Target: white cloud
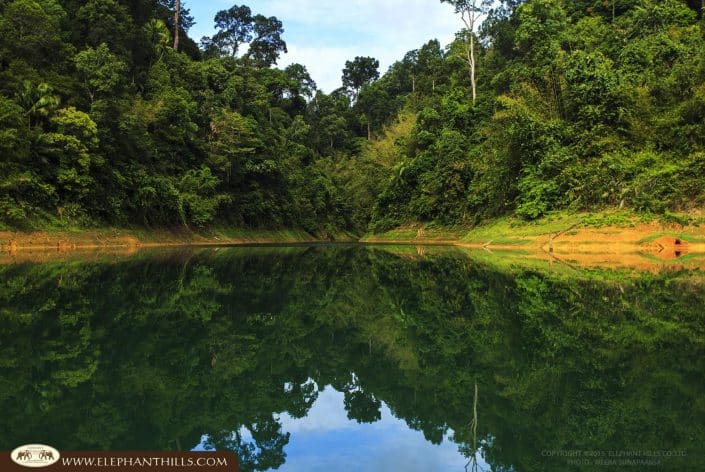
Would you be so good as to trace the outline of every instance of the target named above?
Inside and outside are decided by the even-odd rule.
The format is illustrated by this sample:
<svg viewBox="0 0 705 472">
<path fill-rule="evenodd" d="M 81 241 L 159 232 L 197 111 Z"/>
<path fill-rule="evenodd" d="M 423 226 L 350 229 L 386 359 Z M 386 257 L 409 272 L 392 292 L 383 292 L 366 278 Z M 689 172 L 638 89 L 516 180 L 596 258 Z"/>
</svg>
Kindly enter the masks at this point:
<svg viewBox="0 0 705 472">
<path fill-rule="evenodd" d="M 284 22 L 295 22 L 313 26 L 330 25 L 343 29 L 365 30 L 375 34 L 386 35 L 390 27 L 413 33 L 449 27 L 457 29 L 458 20 L 454 15 L 452 6 L 441 4 L 439 0 L 350 0 L 345 2 L 333 1 L 299 0 L 263 0 L 256 6 L 265 14 L 277 14 Z"/>
<path fill-rule="evenodd" d="M 320 89 L 329 92 L 340 86 L 342 70 L 346 61 L 356 56 L 356 50 L 351 47 L 322 47 L 289 45 L 289 54 L 284 55 L 279 62 L 280 66 L 285 66 L 294 63 L 299 63 L 306 66 L 310 74 Z"/>
<path fill-rule="evenodd" d="M 451 6 L 432 0 L 355 0 L 344 2 L 324 2 L 309 0 L 270 0 L 262 3 L 284 22 L 285 27 L 291 33 L 288 38 L 290 53 L 282 59 L 282 63 L 299 62 L 307 66 L 320 88 L 328 92 L 340 86 L 340 77 L 346 60 L 350 60 L 357 56 L 373 56 L 380 60 L 382 73 L 394 62 L 402 58 L 407 51 L 417 48 L 429 40 L 436 38 L 444 45 L 451 41 L 460 24 Z"/>
<path fill-rule="evenodd" d="M 353 427 L 342 406 L 344 402 L 344 397 L 343 393 L 338 392 L 329 387 L 321 391 L 312 408 L 308 413 L 305 419 L 295 419 L 285 413 L 281 415 L 280 419 L 283 431 L 292 433 L 294 435 L 304 432 L 327 432 L 344 430 Z"/>
<path fill-rule="evenodd" d="M 277 17 L 283 22 L 285 30 L 284 38 L 288 45 L 289 53 L 281 58 L 279 64 L 285 66 L 293 62 L 304 64 L 322 90 L 329 92 L 340 86 L 340 79 L 345 62 L 357 56 L 373 56 L 380 60 L 382 74 L 395 61 L 401 59 L 407 51 L 418 48 L 428 40 L 439 39 L 443 45 L 449 43 L 461 26 L 460 19 L 455 15 L 452 6 L 436 0 L 293 0 L 251 0 L 248 4 L 254 12 Z M 231 5 L 232 1 L 214 1 L 211 8 L 213 12 Z M 212 24 L 207 18 L 197 18 L 200 24 L 198 33 L 210 34 L 207 29 L 203 29 L 203 23 Z M 199 5 L 198 10 L 205 8 Z"/>
<path fill-rule="evenodd" d="M 442 445 L 436 446 L 425 440 L 422 433 L 410 429 L 404 421 L 394 417 L 386 404 L 382 404 L 380 421 L 370 424 L 361 424 L 348 419 L 344 407 L 344 394 L 329 386 L 321 393 L 306 417 L 302 419 L 294 419 L 286 414 L 281 415 L 282 430 L 292 435 L 286 450 L 289 456 L 283 470 L 294 471 L 327 470 L 361 470 L 378 471 L 401 470 L 412 472 L 434 470 L 461 470 L 466 461 L 458 451 L 457 445 L 449 441 L 447 435 Z"/>
<path fill-rule="evenodd" d="M 288 458 L 281 469 L 292 472 L 318 470 L 361 470 L 378 471 L 401 470 L 410 472 L 436 470 L 462 470 L 467 461 L 458 451 L 458 446 L 449 439 L 453 433 L 449 430 L 441 445 L 434 445 L 425 440 L 422 432 L 410 429 L 404 420 L 395 418 L 387 405 L 382 403 L 381 420 L 371 424 L 361 424 L 347 418 L 347 413 L 344 408 L 344 394 L 329 386 L 320 392 L 315 402 L 304 418 L 296 419 L 285 413 L 279 415 L 283 433 L 291 433 L 290 442 L 285 448 Z M 246 442 L 252 441 L 251 434 L 243 427 L 240 432 Z M 492 471 L 488 464 L 478 455 L 481 470 Z M 208 438 L 204 436 L 194 450 L 203 450 Z"/>
</svg>

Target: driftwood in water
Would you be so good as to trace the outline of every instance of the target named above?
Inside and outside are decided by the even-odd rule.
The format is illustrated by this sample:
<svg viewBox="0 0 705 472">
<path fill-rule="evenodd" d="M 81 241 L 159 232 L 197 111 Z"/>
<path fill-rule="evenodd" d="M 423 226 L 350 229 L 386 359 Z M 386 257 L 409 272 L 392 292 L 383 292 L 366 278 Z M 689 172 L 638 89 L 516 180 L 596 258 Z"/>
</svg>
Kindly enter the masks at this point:
<svg viewBox="0 0 705 472">
<path fill-rule="evenodd" d="M 549 233 L 549 239 L 548 243 L 549 247 L 549 252 L 553 252 L 553 241 L 564 234 L 581 225 L 583 221 L 580 221 L 563 230 L 557 233 L 555 236 L 551 233 Z"/>
</svg>

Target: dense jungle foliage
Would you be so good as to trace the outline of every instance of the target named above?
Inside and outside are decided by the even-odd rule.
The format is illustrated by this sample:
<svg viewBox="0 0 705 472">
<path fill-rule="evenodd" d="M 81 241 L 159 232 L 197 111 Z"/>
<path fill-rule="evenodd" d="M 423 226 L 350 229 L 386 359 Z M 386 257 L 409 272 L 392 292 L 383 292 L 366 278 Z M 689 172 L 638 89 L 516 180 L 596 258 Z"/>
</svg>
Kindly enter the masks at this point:
<svg viewBox="0 0 705 472">
<path fill-rule="evenodd" d="M 684 272 L 603 278 L 516 267 L 501 269 L 453 250 L 419 256 L 414 252 L 398 254 L 357 247 L 313 248 L 268 248 L 146 253 L 120 261 L 9 265 L 0 268 L 0 403 L 0 448 L 7 450 L 22 442 L 40 441 L 64 450 L 189 450 L 207 434 L 209 447 L 234 450 L 243 461 L 243 470 L 267 470 L 284 464 L 293 434 L 282 427 L 281 414 L 304 419 L 325 386 L 342 392 L 348 419 L 363 423 L 378 422 L 383 401 L 400 420 L 435 444 L 449 437 L 468 458 L 480 449 L 493 470 L 542 471 L 601 470 L 605 467 L 568 467 L 564 458 L 542 455 L 542 450 L 596 450 L 687 451 L 687 456 L 664 458 L 658 470 L 703 471 L 705 426 L 705 326 L 702 322 L 702 277 Z M 479 391 L 477 436 L 471 426 L 475 383 Z"/>
<path fill-rule="evenodd" d="M 509 213 L 531 220 L 553 210 L 622 207 L 650 213 L 692 209 L 705 203 L 705 46 L 700 0 L 504 0 L 496 2 L 450 1 L 461 14 L 476 5 L 481 21 L 460 31 L 450 46 L 433 40 L 410 52 L 380 76 L 379 62 L 367 56 L 353 59 L 344 66 L 342 87 L 329 94 L 320 92 L 302 64 L 274 67 L 286 47 L 283 22 L 237 5 L 216 15 L 216 34 L 197 43 L 186 35 L 194 21 L 184 4 L 175 16 L 175 0 L 0 0 L 0 227 L 109 225 L 295 227 L 322 235 L 337 230 L 380 230 L 406 223 L 472 224 L 490 217 Z M 469 71 L 470 43 L 474 54 L 476 95 Z"/>
</svg>

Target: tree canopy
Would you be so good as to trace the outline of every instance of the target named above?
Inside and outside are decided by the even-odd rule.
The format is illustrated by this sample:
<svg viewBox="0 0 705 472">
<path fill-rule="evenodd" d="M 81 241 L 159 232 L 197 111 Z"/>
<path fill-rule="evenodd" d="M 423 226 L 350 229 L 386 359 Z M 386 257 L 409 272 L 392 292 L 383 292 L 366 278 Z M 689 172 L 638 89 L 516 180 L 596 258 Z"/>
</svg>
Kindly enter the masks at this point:
<svg viewBox="0 0 705 472">
<path fill-rule="evenodd" d="M 0 225 L 11 227 L 52 227 L 96 225 L 297 227 L 322 236 L 343 230 L 361 233 L 416 222 L 466 226 L 509 213 L 530 220 L 557 210 L 624 208 L 649 215 L 691 210 L 705 204 L 705 188 L 700 177 L 705 166 L 705 72 L 700 3 L 677 0 L 624 2 L 550 0 L 451 2 L 460 11 L 481 14 L 470 30 L 466 25 L 448 46 L 431 39 L 381 72 L 377 58 L 358 56 L 343 65 L 341 89 L 321 92 L 302 63 L 275 67 L 287 49 L 282 21 L 238 4 L 215 15 L 216 34 L 197 45 L 187 34 L 194 21 L 185 2 L 169 0 L 121 0 L 78 2 L 66 0 L 10 0 L 0 2 L 0 129 L 3 153 L 0 162 Z M 178 51 L 173 48 L 175 28 L 180 34 Z"/>
</svg>

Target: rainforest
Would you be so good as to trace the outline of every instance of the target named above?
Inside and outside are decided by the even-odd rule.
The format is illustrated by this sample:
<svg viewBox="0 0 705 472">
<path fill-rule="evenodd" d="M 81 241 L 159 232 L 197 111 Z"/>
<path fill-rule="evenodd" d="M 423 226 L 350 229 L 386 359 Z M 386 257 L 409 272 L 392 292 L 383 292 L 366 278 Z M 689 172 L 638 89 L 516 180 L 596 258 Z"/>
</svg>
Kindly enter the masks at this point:
<svg viewBox="0 0 705 472">
<path fill-rule="evenodd" d="M 544 263 L 448 248 L 379 247 L 322 245 L 313 247 L 282 247 L 155 250 L 124 258 L 108 254 L 68 261 L 26 262 L 0 266 L 0 408 L 0 449 L 9 450 L 28 441 L 50 444 L 62 451 L 119 451 L 230 450 L 237 453 L 244 471 L 284 470 L 289 471 L 365 470 L 378 471 L 557 471 L 645 470 L 696 471 L 705 469 L 705 341 L 703 276 L 686 271 L 629 275 L 629 271 L 575 270 L 560 264 L 548 272 Z"/>
<path fill-rule="evenodd" d="M 186 4 L 172 0 L 0 0 L 0 229 L 128 227 L 201 229 L 216 225 L 236 228 L 295 229 L 325 238 L 342 230 L 358 235 L 414 224 L 470 227 L 506 215 L 528 222 L 559 211 L 572 213 L 617 209 L 649 216 L 693 220 L 705 199 L 705 46 L 700 0 L 557 0 L 447 1 L 459 12 L 456 39 L 447 45 L 430 38 L 382 72 L 375 57 L 351 57 L 341 72 L 343 86 L 328 93 L 318 90 L 305 65 L 275 66 L 286 47 L 285 23 L 241 5 L 222 10 L 214 19 L 216 34 L 195 40 L 187 35 L 194 21 Z"/>
<path fill-rule="evenodd" d="M 93 451 L 234 452 L 243 471 L 490 471 L 705 470 L 705 25 L 703 0 L 416 0 L 211 2 L 213 14 L 203 18 L 203 0 L 0 0 L 0 412 L 0 452 L 0 464 L 32 460 L 30 446 L 60 452 Z M 373 35 L 369 53 L 352 53 L 333 68 L 334 87 L 320 79 L 320 61 L 288 61 L 297 47 L 293 15 L 330 16 L 331 6 L 348 12 L 365 5 L 365 15 L 333 15 L 333 30 L 358 31 L 353 23 L 376 17 L 389 34 Z M 434 18 L 402 16 L 420 5 L 446 10 L 449 29 L 446 39 L 425 38 L 397 57 L 394 39 Z M 316 55 L 330 60 L 329 36 L 306 30 Z M 345 38 L 360 47 L 364 35 Z"/>
</svg>

